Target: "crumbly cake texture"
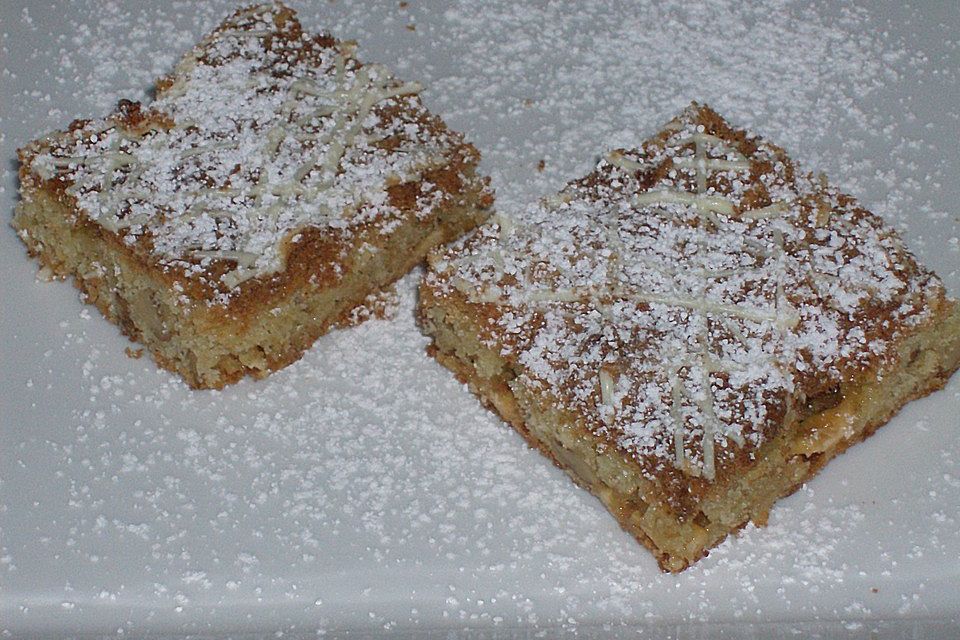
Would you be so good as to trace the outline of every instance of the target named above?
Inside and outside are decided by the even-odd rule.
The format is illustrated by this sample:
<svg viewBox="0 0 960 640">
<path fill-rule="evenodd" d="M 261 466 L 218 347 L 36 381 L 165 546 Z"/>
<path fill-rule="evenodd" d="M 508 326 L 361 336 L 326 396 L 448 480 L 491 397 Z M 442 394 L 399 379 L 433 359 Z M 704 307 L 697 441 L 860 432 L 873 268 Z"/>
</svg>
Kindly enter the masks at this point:
<svg viewBox="0 0 960 640">
<path fill-rule="evenodd" d="M 355 44 L 304 32 L 293 11 L 276 2 L 240 10 L 205 37 L 156 86 L 156 99 L 148 108 L 127 100 L 107 119 L 74 121 L 68 129 L 36 141 L 20 150 L 21 199 L 13 223 L 30 251 L 54 277 L 71 276 L 87 298 L 130 337 L 145 344 L 160 365 L 181 374 L 192 387 L 218 388 L 248 375 L 260 377 L 299 358 L 315 339 L 367 298 L 411 269 L 432 247 L 455 238 L 485 220 L 493 199 L 486 179 L 476 175 L 479 152 L 422 105 L 417 83 L 401 82 L 380 65 L 360 63 L 354 56 Z"/>
<path fill-rule="evenodd" d="M 906 402 L 940 388 L 960 364 L 960 305 L 948 298 L 938 277 L 917 263 L 890 227 L 821 177 L 803 173 L 780 148 L 751 133 L 733 128 L 709 107 L 693 104 L 638 149 L 612 151 L 588 176 L 570 183 L 557 195 L 508 216 L 499 214 L 471 235 L 432 255 L 420 293 L 419 321 L 434 340 L 431 352 L 526 438 L 604 502 L 623 527 L 655 554 L 663 570 L 680 572 L 748 521 L 763 524 L 774 501 L 798 488 L 831 458 L 886 423 Z"/>
</svg>

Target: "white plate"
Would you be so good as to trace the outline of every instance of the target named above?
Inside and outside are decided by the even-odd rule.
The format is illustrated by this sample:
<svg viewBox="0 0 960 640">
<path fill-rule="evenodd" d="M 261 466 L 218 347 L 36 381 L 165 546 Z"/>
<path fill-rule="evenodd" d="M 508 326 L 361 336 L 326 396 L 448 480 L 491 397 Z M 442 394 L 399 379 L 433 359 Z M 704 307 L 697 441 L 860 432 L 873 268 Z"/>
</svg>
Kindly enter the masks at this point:
<svg viewBox="0 0 960 640">
<path fill-rule="evenodd" d="M 937 394 L 908 406 L 875 436 L 832 463 L 809 485 L 774 508 L 767 529 L 749 528 L 682 575 L 662 575 L 648 552 L 623 533 L 599 505 L 524 443 L 429 358 L 411 315 L 416 274 L 400 283 L 402 304 L 395 318 L 325 335 L 300 362 L 262 382 L 244 382 L 223 392 L 193 392 L 149 361 L 125 357 L 127 341 L 66 283 L 41 283 L 12 229 L 0 231 L 2 270 L 2 423 L 0 427 L 0 628 L 8 635 L 229 635 L 402 632 L 413 636 L 470 630 L 474 636 L 597 635 L 643 629 L 655 637 L 714 635 L 771 637 L 803 632 L 827 635 L 949 637 L 960 632 L 960 376 Z M 603 150 L 637 144 L 692 99 L 705 100 L 736 123 L 759 131 L 849 190 L 897 226 L 915 252 L 959 294 L 958 42 L 960 15 L 954 2 L 921 10 L 877 5 L 868 10 L 777 3 L 777 8 L 744 7 L 732 0 L 712 4 L 603 2 L 540 6 L 501 0 L 480 6 L 465 0 L 449 4 L 325 3 L 301 7 L 305 26 L 359 40 L 362 59 L 388 62 L 402 77 L 424 82 L 426 102 L 479 146 L 505 212 L 586 172 Z M 84 2 L 55 7 L 23 0 L 0 4 L 3 174 L 1 208 L 9 220 L 16 197 L 16 147 L 77 117 L 103 114 L 119 96 L 137 97 L 191 43 L 229 11 L 223 3 Z"/>
</svg>

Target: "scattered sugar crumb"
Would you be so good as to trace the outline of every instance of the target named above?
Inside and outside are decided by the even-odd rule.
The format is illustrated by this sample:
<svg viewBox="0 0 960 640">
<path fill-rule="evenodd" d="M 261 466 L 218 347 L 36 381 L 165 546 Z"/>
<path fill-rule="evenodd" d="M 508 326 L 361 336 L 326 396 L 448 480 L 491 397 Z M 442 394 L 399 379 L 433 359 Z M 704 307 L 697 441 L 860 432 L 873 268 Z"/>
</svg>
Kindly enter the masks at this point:
<svg viewBox="0 0 960 640">
<path fill-rule="evenodd" d="M 336 636 L 346 629 L 416 634 L 425 629 L 523 628 L 544 637 L 601 629 L 625 634 L 637 623 L 695 631 L 680 624 L 786 622 L 798 635 L 870 634 L 891 618 L 955 619 L 960 533 L 960 433 L 950 425 L 960 390 L 957 378 L 942 393 L 909 406 L 876 436 L 837 459 L 819 478 L 772 510 L 767 528 L 748 527 L 681 576 L 660 574 L 650 554 L 617 528 L 601 506 L 524 444 L 424 353 L 427 344 L 412 320 L 418 272 L 398 283 L 396 315 L 324 336 L 302 361 L 263 380 L 198 394 L 151 362 L 123 357 L 126 340 L 96 313 L 81 323 L 75 294 L 67 283 L 33 284 L 35 270 L 9 228 L 3 258 L 8 296 L 30 301 L 2 321 L 21 337 L 3 352 L 19 421 L 5 425 L 0 453 L 0 566 L 4 587 L 0 629 L 14 636 L 44 617 L 71 630 L 106 610 L 139 613 L 114 625 L 130 636 L 176 632 L 213 635 L 220 624 L 298 636 Z M 891 7 L 885 16 L 854 5 L 658 2 L 527 3 L 454 1 L 441 8 L 386 2 L 393 21 L 369 3 L 297 3 L 305 26 L 359 41 L 366 59 L 388 61 L 398 76 L 421 82 L 425 103 L 479 147 L 503 211 L 532 202 L 586 171 L 608 149 L 633 147 L 692 99 L 706 101 L 732 120 L 777 141 L 805 166 L 818 168 L 898 228 L 909 246 L 959 294 L 956 145 L 959 106 L 935 97 L 958 83 L 956 23 L 931 24 L 924 7 Z M 130 4 L 115 0 L 82 0 L 63 7 L 64 20 L 2 4 L 0 76 L 3 92 L 0 187 L 8 216 L 17 194 L 15 149 L 39 134 L 112 109 L 119 98 L 140 99 L 183 52 L 236 6 L 231 2 Z M 403 24 L 416 24 L 416 36 L 404 36 Z"/>
<path fill-rule="evenodd" d="M 343 328 L 355 327 L 371 319 L 384 320 L 391 320 L 395 318 L 398 310 L 399 302 L 396 285 L 394 284 L 368 295 L 361 304 L 350 311 L 347 317 L 338 323 L 336 327 Z"/>
</svg>

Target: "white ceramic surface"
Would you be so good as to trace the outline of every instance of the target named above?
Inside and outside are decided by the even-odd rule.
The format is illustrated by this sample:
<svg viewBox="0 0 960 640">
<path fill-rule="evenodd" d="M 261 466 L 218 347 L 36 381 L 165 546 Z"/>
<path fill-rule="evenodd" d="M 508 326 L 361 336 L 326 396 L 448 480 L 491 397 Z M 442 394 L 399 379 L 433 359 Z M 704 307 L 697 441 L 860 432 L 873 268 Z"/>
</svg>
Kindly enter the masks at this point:
<svg viewBox="0 0 960 640">
<path fill-rule="evenodd" d="M 875 436 L 830 464 L 817 479 L 773 509 L 768 528 L 749 528 L 682 575 L 662 575 L 648 553 L 620 530 L 599 504 L 520 440 L 423 352 L 427 343 L 412 321 L 415 274 L 399 284 L 401 304 L 393 318 L 326 335 L 297 364 L 260 382 L 244 382 L 221 392 L 194 392 L 152 363 L 123 355 L 129 343 L 66 283 L 42 283 L 11 228 L 0 227 L 0 411 L 0 636 L 311 636 L 319 634 L 498 637 L 642 635 L 652 637 L 958 637 L 960 623 L 960 375 L 941 392 L 910 405 Z M 307 28 L 359 40 L 361 58 L 389 63 L 399 75 L 425 83 L 424 100 L 481 148 L 504 212 L 586 172 L 603 150 L 637 144 L 691 99 L 706 100 L 722 113 L 782 144 L 809 167 L 823 170 L 901 230 L 909 246 L 960 295 L 960 53 L 960 6 L 954 1 L 902 7 L 895 3 L 836 7 L 831 4 L 657 3 L 420 3 L 399 3 L 297 2 Z M 8 222 L 17 198 L 15 149 L 79 116 L 102 114 L 121 96 L 142 97 L 151 80 L 226 12 L 231 3 L 82 2 L 67 4 L 6 0 L 0 6 L 0 211 Z"/>
</svg>

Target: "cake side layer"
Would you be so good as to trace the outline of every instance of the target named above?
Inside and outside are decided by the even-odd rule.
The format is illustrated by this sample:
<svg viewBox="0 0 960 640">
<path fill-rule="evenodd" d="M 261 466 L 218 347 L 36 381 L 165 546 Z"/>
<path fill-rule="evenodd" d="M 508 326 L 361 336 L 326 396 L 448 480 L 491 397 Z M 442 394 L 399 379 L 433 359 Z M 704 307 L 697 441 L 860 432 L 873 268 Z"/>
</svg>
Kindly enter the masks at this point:
<svg viewBox="0 0 960 640">
<path fill-rule="evenodd" d="M 412 269 L 429 250 L 464 233 L 486 217 L 485 181 L 474 177 L 457 197 L 450 197 L 421 216 L 412 216 L 389 236 L 373 232 L 361 237 L 343 262 L 342 271 L 332 283 L 307 271 L 271 295 L 255 300 L 232 312 L 186 300 L 170 285 L 168 276 L 113 241 L 97 224 L 74 224 L 72 209 L 47 191 L 24 194 L 13 223 L 29 250 L 52 276 L 72 278 L 85 297 L 132 339 L 143 343 L 162 367 L 178 373 L 194 388 L 220 388 L 247 375 L 262 377 L 299 359 L 314 341 L 373 292 L 388 285 Z M 314 271 L 331 265 L 314 263 Z"/>
<path fill-rule="evenodd" d="M 870 371 L 843 386 L 840 404 L 795 421 L 759 450 L 757 463 L 738 476 L 717 484 L 703 497 L 697 514 L 679 515 L 671 508 L 660 488 L 612 445 L 587 428 L 571 413 L 558 408 L 551 398 L 525 386 L 517 369 L 501 354 L 478 340 L 479 328 L 465 301 L 438 295 L 427 283 L 421 286 L 420 322 L 434 341 L 430 352 L 526 439 L 601 500 L 623 528 L 653 552 L 664 571 L 682 571 L 750 520 L 762 526 L 772 505 L 815 475 L 829 460 L 884 425 L 905 403 L 939 389 L 960 365 L 960 305 L 949 302 L 935 320 L 906 337 L 897 348 L 897 356 L 881 371 Z"/>
</svg>

